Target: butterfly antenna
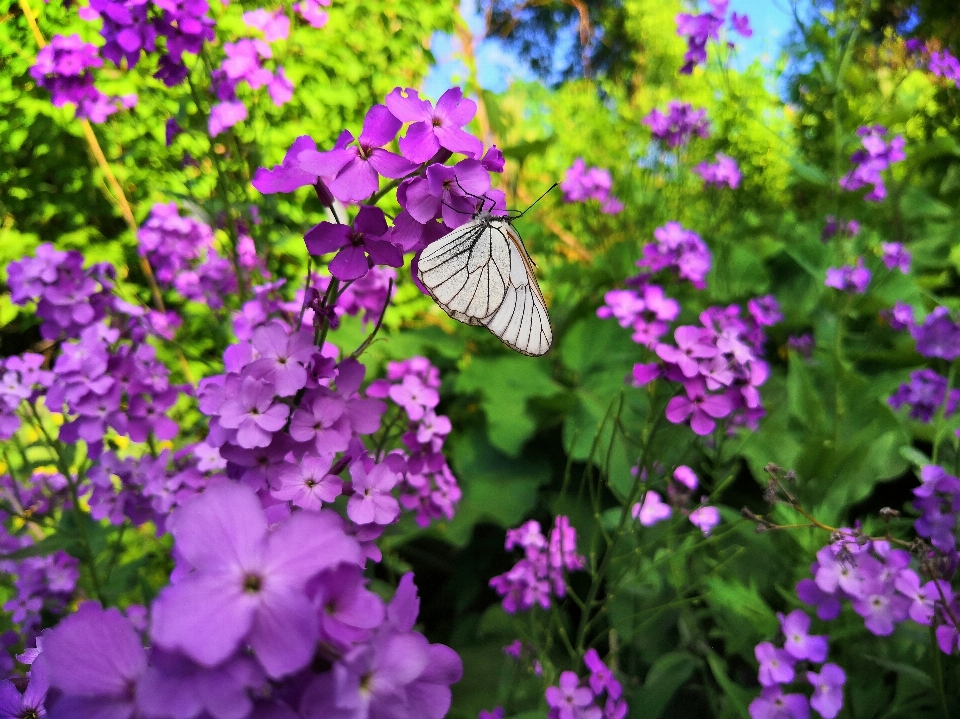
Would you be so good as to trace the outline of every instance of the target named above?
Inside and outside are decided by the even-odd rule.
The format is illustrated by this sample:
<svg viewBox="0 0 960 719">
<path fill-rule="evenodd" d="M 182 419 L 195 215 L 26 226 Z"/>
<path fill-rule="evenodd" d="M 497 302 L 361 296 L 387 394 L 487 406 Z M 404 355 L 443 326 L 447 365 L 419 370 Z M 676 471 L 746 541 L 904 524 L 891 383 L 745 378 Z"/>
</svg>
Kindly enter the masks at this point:
<svg viewBox="0 0 960 719">
<path fill-rule="evenodd" d="M 560 184 L 555 182 L 555 183 L 529 206 L 523 211 L 518 214 L 516 218 L 522 217 L 550 192 Z"/>
<path fill-rule="evenodd" d="M 459 178 L 454 175 L 454 180 L 463 193 L 467 196 L 475 198 L 481 202 L 480 208 L 477 212 L 477 214 L 482 213 L 484 210 L 486 201 L 490 200 L 495 206 L 495 201 L 485 196 L 477 195 L 466 190 L 462 186 L 459 182 Z"/>
</svg>

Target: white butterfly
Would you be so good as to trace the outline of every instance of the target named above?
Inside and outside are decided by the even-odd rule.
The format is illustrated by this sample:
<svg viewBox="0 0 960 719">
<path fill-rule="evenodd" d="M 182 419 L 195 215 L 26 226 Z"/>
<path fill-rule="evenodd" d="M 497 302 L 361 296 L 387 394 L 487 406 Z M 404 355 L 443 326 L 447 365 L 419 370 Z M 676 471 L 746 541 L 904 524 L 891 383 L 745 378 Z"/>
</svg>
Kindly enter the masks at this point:
<svg viewBox="0 0 960 719">
<path fill-rule="evenodd" d="M 534 264 L 509 218 L 481 211 L 469 222 L 430 244 L 420 256 L 417 276 L 443 310 L 454 319 L 468 324 L 484 326 L 511 348 L 526 355 L 537 356 L 546 353 L 552 344 L 553 335 L 544 299 L 534 274 Z"/>
</svg>

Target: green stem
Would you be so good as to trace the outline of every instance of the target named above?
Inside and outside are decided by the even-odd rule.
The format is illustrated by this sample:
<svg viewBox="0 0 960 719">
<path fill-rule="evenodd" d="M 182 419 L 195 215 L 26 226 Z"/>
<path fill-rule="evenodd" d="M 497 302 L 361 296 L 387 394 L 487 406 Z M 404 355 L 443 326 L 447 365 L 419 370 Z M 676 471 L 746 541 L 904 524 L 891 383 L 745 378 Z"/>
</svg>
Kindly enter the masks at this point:
<svg viewBox="0 0 960 719">
<path fill-rule="evenodd" d="M 57 465 L 68 484 L 68 488 L 71 500 L 71 508 L 76 522 L 77 532 L 77 538 L 80 544 L 81 552 L 84 556 L 81 560 L 87 565 L 90 575 L 94 594 L 102 605 L 106 604 L 104 598 L 92 548 L 86 529 L 85 523 L 87 516 L 80 505 L 79 486 L 79 475 L 76 482 L 60 450 L 60 442 L 51 437 L 44 426 L 36 407 L 31 402 L 27 404 L 36 421 L 36 425 L 51 450 L 55 454 Z"/>
<path fill-rule="evenodd" d="M 638 464 L 638 477 L 626 501 L 622 506 L 621 516 L 611 539 L 607 544 L 597 570 L 593 574 L 591 584 L 585 601 L 586 609 L 582 612 L 577 633 L 577 639 L 576 644 L 578 651 L 583 652 L 590 613 L 595 603 L 603 577 L 613 556 L 613 549 L 622 534 L 630 513 L 630 507 L 638 498 L 643 488 L 643 484 L 640 480 L 639 475 L 646 463 L 647 454 L 652 440 L 664 415 L 662 411 L 658 412 L 651 411 L 644 428 L 645 435 Z M 652 417 L 656 418 L 651 426 Z"/>
</svg>

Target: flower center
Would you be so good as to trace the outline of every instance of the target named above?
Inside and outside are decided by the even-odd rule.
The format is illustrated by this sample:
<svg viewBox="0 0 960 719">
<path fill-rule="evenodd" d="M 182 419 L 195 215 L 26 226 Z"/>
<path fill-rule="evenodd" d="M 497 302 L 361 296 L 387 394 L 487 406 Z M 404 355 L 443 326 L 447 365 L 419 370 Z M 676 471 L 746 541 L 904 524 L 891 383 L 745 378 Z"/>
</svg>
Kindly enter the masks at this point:
<svg viewBox="0 0 960 719">
<path fill-rule="evenodd" d="M 244 579 L 243 587 L 245 592 L 252 593 L 258 593 L 262 588 L 262 579 L 259 575 L 253 574 L 248 574 Z"/>
</svg>

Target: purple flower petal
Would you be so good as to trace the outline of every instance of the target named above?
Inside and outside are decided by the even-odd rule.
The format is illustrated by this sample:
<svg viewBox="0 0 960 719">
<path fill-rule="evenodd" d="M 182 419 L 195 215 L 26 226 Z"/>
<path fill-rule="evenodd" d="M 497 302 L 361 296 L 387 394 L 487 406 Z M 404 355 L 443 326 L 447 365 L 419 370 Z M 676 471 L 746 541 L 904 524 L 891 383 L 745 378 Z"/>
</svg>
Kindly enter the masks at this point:
<svg viewBox="0 0 960 719">
<path fill-rule="evenodd" d="M 331 274 L 341 280 L 353 280 L 364 276 L 369 270 L 369 264 L 363 247 L 345 246 L 331 262 L 329 266 Z"/>
<path fill-rule="evenodd" d="M 333 252 L 343 247 L 349 243 L 350 229 L 348 225 L 336 224 L 324 221 L 310 229 L 304 236 L 307 249 L 311 255 L 319 256 Z"/>
<path fill-rule="evenodd" d="M 359 139 L 361 144 L 368 147 L 382 147 L 394 140 L 403 123 L 395 117 L 385 105 L 376 104 L 367 112 Z"/>
<path fill-rule="evenodd" d="M 432 117 L 432 107 L 429 101 L 420 99 L 417 91 L 412 89 L 402 89 L 398 87 L 386 96 L 386 106 L 395 117 L 402 122 L 408 122 L 429 121 Z"/>
<path fill-rule="evenodd" d="M 378 190 L 378 175 L 370 163 L 356 157 L 346 164 L 334 180 L 330 184 L 330 191 L 339 199 L 344 202 L 358 202 L 365 199 Z"/>
</svg>

